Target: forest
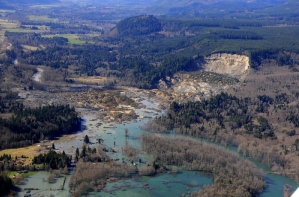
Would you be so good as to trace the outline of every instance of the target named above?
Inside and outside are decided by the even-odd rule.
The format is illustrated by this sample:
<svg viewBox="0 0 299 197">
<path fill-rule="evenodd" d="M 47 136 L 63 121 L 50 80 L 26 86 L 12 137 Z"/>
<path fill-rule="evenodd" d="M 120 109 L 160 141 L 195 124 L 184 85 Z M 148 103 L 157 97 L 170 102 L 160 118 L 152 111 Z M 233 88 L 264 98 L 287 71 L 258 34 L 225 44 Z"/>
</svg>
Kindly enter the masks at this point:
<svg viewBox="0 0 299 197">
<path fill-rule="evenodd" d="M 0 117 L 1 138 L 0 149 L 13 148 L 23 147 L 37 143 L 45 139 L 52 139 L 59 136 L 74 132 L 80 127 L 80 121 L 74 107 L 70 107 L 69 105 L 47 106 L 36 108 L 25 108 L 22 103 L 23 102 L 17 100 L 17 94 L 9 92 L 5 94 L 5 96 L 0 98 L 0 109 L 2 116 L 8 113 L 12 113 L 11 117 Z"/>
<path fill-rule="evenodd" d="M 176 129 L 175 132 L 179 132 L 190 135 L 194 137 L 205 137 L 209 136 L 210 139 L 216 138 L 217 134 L 221 130 L 229 129 L 230 130 L 241 130 L 246 133 L 254 136 L 258 138 L 269 138 L 275 141 L 275 135 L 266 118 L 257 115 L 257 113 L 266 113 L 271 104 L 276 105 L 280 104 L 280 101 L 264 95 L 259 96 L 254 100 L 248 97 L 240 99 L 234 96 L 229 95 L 226 93 L 222 93 L 203 101 L 184 103 L 180 104 L 176 102 L 171 103 L 167 113 L 167 115 L 158 117 L 153 121 L 148 123 L 147 128 L 151 130 L 151 125 L 155 125 L 157 124 L 162 126 L 162 131 L 168 131 L 177 128 L 184 128 L 178 131 Z M 252 120 L 256 118 L 259 124 L 252 124 Z M 294 115 L 290 115 L 290 121 L 294 121 Z M 209 126 L 213 123 L 213 129 Z"/>
</svg>

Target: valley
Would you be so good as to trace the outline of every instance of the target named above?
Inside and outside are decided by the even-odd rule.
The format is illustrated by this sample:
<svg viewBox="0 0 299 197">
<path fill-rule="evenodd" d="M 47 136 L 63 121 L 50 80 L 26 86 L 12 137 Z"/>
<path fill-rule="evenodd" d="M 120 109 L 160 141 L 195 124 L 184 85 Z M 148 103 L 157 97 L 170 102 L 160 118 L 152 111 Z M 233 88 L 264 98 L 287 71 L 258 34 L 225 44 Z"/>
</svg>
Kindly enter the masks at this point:
<svg viewBox="0 0 299 197">
<path fill-rule="evenodd" d="M 36 196 L 169 196 L 265 196 L 290 196 L 299 183 L 299 117 L 298 88 L 299 83 L 298 28 L 298 17 L 293 9 L 299 6 L 294 1 L 246 2 L 247 9 L 239 8 L 230 1 L 183 1 L 170 3 L 166 1 L 114 1 L 118 5 L 113 7 L 109 1 L 98 2 L 90 0 L 82 2 L 72 1 L 41 2 L 37 0 L 25 2 L 0 0 L 0 183 L 0 193 L 6 196 L 25 196 L 26 192 Z"/>
</svg>

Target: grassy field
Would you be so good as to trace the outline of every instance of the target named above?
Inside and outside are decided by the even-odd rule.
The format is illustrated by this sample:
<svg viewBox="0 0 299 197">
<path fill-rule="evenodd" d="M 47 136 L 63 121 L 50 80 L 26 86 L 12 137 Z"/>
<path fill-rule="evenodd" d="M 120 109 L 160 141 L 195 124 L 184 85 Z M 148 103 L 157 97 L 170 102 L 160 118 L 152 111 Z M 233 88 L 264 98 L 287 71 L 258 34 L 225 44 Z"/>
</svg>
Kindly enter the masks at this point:
<svg viewBox="0 0 299 197">
<path fill-rule="evenodd" d="M 68 38 L 68 42 L 71 44 L 83 44 L 87 42 L 80 40 L 76 39 Z"/>
<path fill-rule="evenodd" d="M 32 5 L 29 7 L 34 8 L 40 8 L 44 9 L 49 8 L 59 7 L 62 5 L 58 4 L 56 4 L 52 5 L 54 4 L 48 5 L 44 5 L 40 4 L 42 5 Z"/>
<path fill-rule="evenodd" d="M 17 21 L 9 21 L 4 19 L 0 19 L 0 27 L 7 29 L 17 28 L 19 26 Z"/>
<path fill-rule="evenodd" d="M 35 21 L 50 22 L 56 22 L 59 20 L 56 18 L 49 18 L 48 16 L 44 15 L 38 16 L 34 15 L 30 15 L 28 16 L 29 20 Z"/>
<path fill-rule="evenodd" d="M 56 36 L 57 37 L 62 37 L 67 38 L 69 43 L 72 44 L 85 44 L 86 42 L 87 41 L 80 40 L 78 35 L 74 34 L 59 34 L 57 35 L 47 35 L 43 37 L 45 37 L 52 38 Z"/>
<path fill-rule="evenodd" d="M 0 13 L 14 13 L 16 11 L 14 10 L 10 10 L 0 9 Z"/>
<path fill-rule="evenodd" d="M 20 32 L 27 33 L 32 33 L 37 32 L 41 33 L 46 31 L 44 30 L 35 30 L 25 29 L 17 28 L 15 29 L 5 29 L 0 31 L 0 35 L 4 35 L 5 33 L 5 31 L 14 32 L 18 32 L 22 33 Z"/>
<path fill-rule="evenodd" d="M 0 19 L 0 25 L 1 29 L 0 31 L 0 35 L 4 35 L 5 33 L 5 31 L 16 32 L 23 32 L 27 33 L 34 32 L 43 32 L 47 31 L 45 27 L 47 26 L 41 26 L 45 28 L 40 28 L 39 30 L 25 29 L 19 27 L 19 23 L 15 21 L 9 21 L 4 19 Z"/>
<path fill-rule="evenodd" d="M 26 45 L 22 45 L 22 47 L 26 50 L 30 50 L 34 51 L 38 49 L 38 47 Z"/>
<path fill-rule="evenodd" d="M 32 160 L 37 152 L 36 152 L 38 147 L 33 145 L 34 146 L 23 147 L 25 148 L 10 149 L 2 150 L 0 151 L 0 155 L 7 154 L 11 155 L 14 160 L 17 155 L 18 159 L 17 162 L 21 162 L 25 164 L 23 165 L 27 165 L 32 163 Z M 27 157 L 29 158 L 22 158 L 21 159 L 22 155 Z"/>
</svg>

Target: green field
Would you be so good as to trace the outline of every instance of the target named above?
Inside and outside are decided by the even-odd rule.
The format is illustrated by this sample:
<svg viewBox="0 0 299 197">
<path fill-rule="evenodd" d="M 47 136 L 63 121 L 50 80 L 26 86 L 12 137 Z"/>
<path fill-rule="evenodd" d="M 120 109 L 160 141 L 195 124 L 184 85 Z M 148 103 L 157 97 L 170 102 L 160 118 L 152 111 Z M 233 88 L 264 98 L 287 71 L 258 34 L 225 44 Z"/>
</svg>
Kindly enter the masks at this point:
<svg viewBox="0 0 299 197">
<path fill-rule="evenodd" d="M 1 29 L 0 31 L 0 35 L 4 35 L 5 33 L 5 31 L 16 32 L 32 33 L 33 32 L 45 32 L 46 30 L 46 26 L 41 26 L 41 29 L 40 26 L 38 30 L 26 29 L 20 28 L 19 23 L 15 21 L 10 21 L 2 19 L 0 19 L 0 25 Z"/>
<path fill-rule="evenodd" d="M 14 13 L 16 11 L 14 10 L 8 10 L 0 9 L 0 13 Z"/>
<path fill-rule="evenodd" d="M 39 4 L 41 5 L 32 5 L 29 7 L 34 8 L 40 8 L 44 9 L 49 8 L 59 7 L 62 5 L 58 4 L 56 4 L 52 5 L 54 4 L 49 5 L 45 5 Z"/>
<path fill-rule="evenodd" d="M 58 22 L 58 18 L 49 18 L 48 16 L 44 15 L 37 16 L 35 15 L 30 15 L 28 16 L 29 20 L 36 21 L 51 22 Z"/>
<path fill-rule="evenodd" d="M 74 34 L 59 34 L 57 35 L 46 35 L 42 37 L 46 37 L 50 38 L 57 37 L 63 37 L 68 39 L 68 43 L 73 44 L 84 44 L 87 42 L 83 40 L 80 40 L 78 35 Z"/>
</svg>

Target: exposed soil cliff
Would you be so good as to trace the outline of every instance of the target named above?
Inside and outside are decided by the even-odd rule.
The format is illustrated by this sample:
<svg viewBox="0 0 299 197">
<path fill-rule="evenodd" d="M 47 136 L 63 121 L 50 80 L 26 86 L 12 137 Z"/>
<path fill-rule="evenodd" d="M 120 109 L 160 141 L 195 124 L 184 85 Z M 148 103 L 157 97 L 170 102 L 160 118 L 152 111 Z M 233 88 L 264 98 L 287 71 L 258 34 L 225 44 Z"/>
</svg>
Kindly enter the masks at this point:
<svg viewBox="0 0 299 197">
<path fill-rule="evenodd" d="M 205 71 L 215 72 L 221 74 L 226 74 L 232 77 L 241 78 L 246 72 L 249 68 L 250 67 L 249 62 L 249 57 L 243 55 L 229 54 L 213 54 L 213 55 L 206 57 L 205 60 L 203 67 Z"/>
<path fill-rule="evenodd" d="M 250 67 L 249 62 L 249 58 L 243 55 L 221 54 L 214 54 L 207 57 L 202 61 L 197 62 L 202 69 L 199 71 L 191 73 L 178 73 L 171 77 L 167 77 L 166 80 L 160 80 L 159 85 L 159 90 L 168 92 L 172 94 L 172 99 L 181 102 L 200 100 L 219 93 L 226 90 L 227 88 L 238 84 L 239 80 L 246 76 L 247 71 Z"/>
</svg>

